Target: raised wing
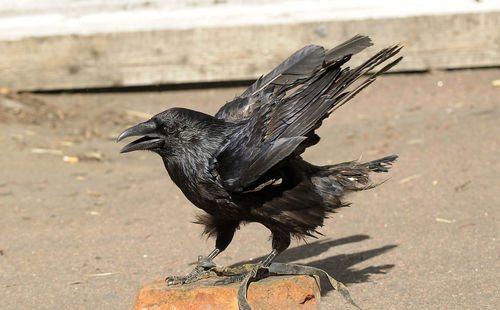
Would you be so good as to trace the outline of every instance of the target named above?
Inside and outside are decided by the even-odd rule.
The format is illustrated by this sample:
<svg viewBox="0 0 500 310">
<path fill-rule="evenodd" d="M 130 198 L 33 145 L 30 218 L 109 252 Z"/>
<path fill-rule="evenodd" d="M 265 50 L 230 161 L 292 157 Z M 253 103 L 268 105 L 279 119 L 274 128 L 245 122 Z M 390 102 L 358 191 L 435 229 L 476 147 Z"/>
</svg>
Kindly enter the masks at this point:
<svg viewBox="0 0 500 310">
<path fill-rule="evenodd" d="M 397 46 L 384 49 L 355 69 L 340 67 L 350 59 L 351 54 L 342 55 L 342 50 L 351 51 L 357 49 L 344 44 L 327 52 L 337 59 L 323 62 L 323 66 L 308 77 L 297 74 L 299 78 L 290 83 L 282 82 L 273 85 L 273 81 L 288 81 L 279 77 L 294 75 L 281 73 L 271 78 L 270 73 L 258 81 L 246 91 L 254 102 L 242 109 L 251 110 L 245 118 L 238 123 L 239 128 L 229 138 L 228 144 L 217 156 L 213 164 L 222 184 L 230 191 L 245 191 L 259 185 L 259 179 L 285 159 L 301 154 L 305 148 L 318 142 L 319 138 L 314 132 L 321 124 L 322 120 L 330 115 L 333 111 L 352 98 L 360 91 L 373 82 L 378 75 L 386 71 L 399 62 L 401 58 L 394 60 L 354 87 L 349 87 L 362 76 L 398 53 L 401 47 Z M 291 94 L 286 97 L 286 90 L 302 85 Z M 358 43 L 355 36 L 354 45 Z"/>
<path fill-rule="evenodd" d="M 356 54 L 367 47 L 372 45 L 370 38 L 366 36 L 358 35 L 326 52 L 323 47 L 315 45 L 309 45 L 297 51 L 277 67 L 269 73 L 256 81 L 242 94 L 226 104 L 216 113 L 215 117 L 220 119 L 231 120 L 243 119 L 251 115 L 256 108 L 263 104 L 261 97 L 269 93 L 275 94 L 292 88 L 311 78 L 320 70 L 336 61 L 340 60 L 346 56 Z"/>
</svg>

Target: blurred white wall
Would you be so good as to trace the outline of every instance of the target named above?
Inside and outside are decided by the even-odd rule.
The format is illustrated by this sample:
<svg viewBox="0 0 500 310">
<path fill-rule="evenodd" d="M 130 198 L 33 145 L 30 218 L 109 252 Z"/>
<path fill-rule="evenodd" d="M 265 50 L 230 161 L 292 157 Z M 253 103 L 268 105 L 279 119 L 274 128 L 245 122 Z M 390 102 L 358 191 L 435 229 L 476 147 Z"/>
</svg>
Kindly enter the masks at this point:
<svg viewBox="0 0 500 310">
<path fill-rule="evenodd" d="M 65 34 L 86 34 L 98 32 L 142 31 L 146 30 L 199 28 L 204 27 L 223 27 L 249 25 L 278 24 L 321 21 L 395 17 L 500 11 L 500 0 L 377 0 L 319 0 L 315 1 L 299 0 L 192 0 L 188 1 L 176 0 L 18 0 L 16 1 L 0 1 L 0 39 L 15 39 L 23 37 L 42 36 Z"/>
<path fill-rule="evenodd" d="M 0 2 L 0 86 L 25 90 L 134 86 L 171 83 L 188 83 L 254 79 L 267 72 L 296 50 L 307 44 L 316 44 L 330 47 L 359 33 L 369 35 L 375 43 L 375 50 L 398 42 L 406 46 L 402 53 L 406 58 L 393 70 L 414 71 L 440 69 L 500 66 L 500 0 L 318 0 L 314 1 L 298 0 L 186 0 L 18 0 Z M 370 49 L 358 58 L 368 57 L 374 51 Z M 356 56 L 353 65 L 358 61 Z"/>
</svg>

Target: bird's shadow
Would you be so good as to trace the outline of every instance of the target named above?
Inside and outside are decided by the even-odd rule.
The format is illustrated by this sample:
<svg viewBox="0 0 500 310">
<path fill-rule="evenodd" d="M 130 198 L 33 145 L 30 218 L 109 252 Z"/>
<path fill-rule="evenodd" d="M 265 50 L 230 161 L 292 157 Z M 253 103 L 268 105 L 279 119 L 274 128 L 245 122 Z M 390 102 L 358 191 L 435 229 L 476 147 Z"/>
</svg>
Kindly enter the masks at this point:
<svg viewBox="0 0 500 310">
<path fill-rule="evenodd" d="M 318 268 L 324 270 L 337 280 L 346 284 L 368 282 L 372 274 L 384 274 L 394 267 L 394 264 L 386 264 L 359 269 L 353 268 L 354 265 L 384 253 L 398 246 L 396 245 L 388 245 L 381 247 L 372 249 L 348 254 L 341 254 L 305 263 L 306 265 Z M 370 238 L 368 235 L 355 235 L 334 240 L 321 240 L 298 246 L 288 249 L 276 258 L 275 262 L 289 263 L 317 256 L 333 247 L 345 244 L 364 241 Z M 233 265 L 233 267 L 245 263 L 255 263 L 263 260 L 266 256 L 262 256 L 249 261 L 239 262 Z M 322 281 L 322 289 L 324 293 L 330 291 L 331 287 Z"/>
</svg>

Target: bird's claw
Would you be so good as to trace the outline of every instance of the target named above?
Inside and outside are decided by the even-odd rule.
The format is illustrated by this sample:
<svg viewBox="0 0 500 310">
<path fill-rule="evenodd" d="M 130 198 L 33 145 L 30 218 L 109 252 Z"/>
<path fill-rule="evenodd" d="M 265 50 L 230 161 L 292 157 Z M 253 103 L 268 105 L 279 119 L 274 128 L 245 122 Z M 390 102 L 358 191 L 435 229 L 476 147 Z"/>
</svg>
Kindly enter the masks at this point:
<svg viewBox="0 0 500 310">
<path fill-rule="evenodd" d="M 216 276 L 216 274 L 212 271 L 218 266 L 206 256 L 201 256 L 201 254 L 198 258 L 198 262 L 196 267 L 186 276 L 170 276 L 166 277 L 165 282 L 167 286 L 182 284 L 187 284 L 195 282 L 199 280 Z"/>
<path fill-rule="evenodd" d="M 181 284 L 187 284 L 192 283 L 205 278 L 208 278 L 215 275 L 212 275 L 211 268 L 205 268 L 201 266 L 197 266 L 186 276 L 172 276 L 166 277 L 165 282 L 167 286 L 169 286 Z"/>
<path fill-rule="evenodd" d="M 187 277 L 173 276 L 169 276 L 165 278 L 165 282 L 167 286 L 177 285 L 179 284 L 183 284 L 185 281 Z"/>
</svg>

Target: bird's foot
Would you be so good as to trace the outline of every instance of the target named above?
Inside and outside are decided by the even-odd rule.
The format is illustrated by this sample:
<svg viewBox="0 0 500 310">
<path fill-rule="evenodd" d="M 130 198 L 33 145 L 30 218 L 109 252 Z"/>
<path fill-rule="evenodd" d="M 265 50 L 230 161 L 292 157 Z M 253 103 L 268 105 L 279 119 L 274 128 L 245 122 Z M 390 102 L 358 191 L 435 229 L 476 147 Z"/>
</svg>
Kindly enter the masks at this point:
<svg viewBox="0 0 500 310">
<path fill-rule="evenodd" d="M 216 264 L 211 260 L 205 256 L 199 256 L 197 266 L 186 276 L 172 276 L 166 277 L 165 281 L 167 286 L 182 284 L 187 284 L 195 282 L 200 280 L 217 276 L 217 272 L 216 274 L 212 269 L 216 268 Z"/>
</svg>

